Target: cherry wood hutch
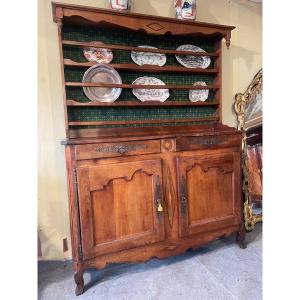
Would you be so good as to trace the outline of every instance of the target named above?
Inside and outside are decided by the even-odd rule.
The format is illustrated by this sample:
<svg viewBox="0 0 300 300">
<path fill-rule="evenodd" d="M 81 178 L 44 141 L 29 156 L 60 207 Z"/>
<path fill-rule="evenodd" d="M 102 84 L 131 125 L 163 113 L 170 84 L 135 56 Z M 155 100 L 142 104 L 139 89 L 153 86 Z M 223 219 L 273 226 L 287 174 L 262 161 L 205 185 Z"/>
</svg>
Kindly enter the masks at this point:
<svg viewBox="0 0 300 300">
<path fill-rule="evenodd" d="M 222 97 L 222 43 L 223 37 L 229 49 L 232 26 L 228 26 L 116 11 L 67 4 L 53 3 L 53 18 L 58 26 L 66 131 L 65 147 L 67 164 L 70 218 L 73 264 L 76 286 L 76 296 L 84 292 L 83 272 L 89 268 L 103 268 L 109 263 L 145 261 L 153 257 L 161 259 L 182 253 L 190 248 L 194 249 L 217 238 L 235 233 L 240 246 L 244 246 L 244 230 L 242 217 L 241 188 L 241 134 L 236 129 L 223 125 L 221 119 Z M 123 84 L 91 83 L 82 83 L 82 76 L 87 69 L 95 63 L 84 60 L 81 48 L 96 46 L 98 41 L 103 42 L 102 48 L 113 49 L 115 58 L 110 65 L 118 71 L 122 78 Z M 171 96 L 166 102 L 139 102 L 131 93 L 133 79 L 145 75 L 153 74 L 164 81 L 167 85 L 154 87 L 171 89 Z M 211 65 L 206 69 L 181 67 L 174 58 L 174 54 L 187 55 L 192 52 L 175 50 L 180 44 L 192 44 L 200 46 L 211 59 Z M 121 87 L 123 92 L 115 102 L 109 103 L 89 101 L 82 91 L 82 86 Z M 167 57 L 167 63 L 164 67 L 146 65 L 141 67 L 131 62 L 130 55 L 131 50 L 138 51 L 164 53 Z M 189 102 L 188 91 L 195 88 L 192 84 L 198 80 L 206 81 L 210 97 L 204 102 Z M 139 45 L 155 45 L 158 50 L 137 47 Z M 133 88 L 146 88 L 142 84 Z M 205 55 L 199 52 L 192 55 Z"/>
</svg>

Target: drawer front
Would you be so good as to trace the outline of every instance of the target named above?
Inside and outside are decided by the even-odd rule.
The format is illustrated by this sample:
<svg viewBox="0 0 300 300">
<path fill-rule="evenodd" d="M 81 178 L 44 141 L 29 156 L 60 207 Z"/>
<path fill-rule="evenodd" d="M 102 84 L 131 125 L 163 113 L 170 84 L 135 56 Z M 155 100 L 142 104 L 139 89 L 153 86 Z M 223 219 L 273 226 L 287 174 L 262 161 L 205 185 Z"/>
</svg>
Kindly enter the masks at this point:
<svg viewBox="0 0 300 300">
<path fill-rule="evenodd" d="M 205 136 L 197 137 L 193 136 L 187 137 L 180 137 L 176 139 L 176 150 L 179 151 L 191 150 L 206 149 L 214 149 L 228 147 L 240 146 L 241 141 L 240 136 L 241 135 L 223 135 L 221 136 Z"/>
<path fill-rule="evenodd" d="M 160 153 L 160 140 L 152 140 L 150 141 L 142 141 L 128 142 L 108 143 L 104 143 L 81 145 L 77 145 L 75 150 L 76 156 L 76 160 L 90 159 L 95 158 L 117 157 L 119 156 L 136 155 L 143 154 Z"/>
</svg>

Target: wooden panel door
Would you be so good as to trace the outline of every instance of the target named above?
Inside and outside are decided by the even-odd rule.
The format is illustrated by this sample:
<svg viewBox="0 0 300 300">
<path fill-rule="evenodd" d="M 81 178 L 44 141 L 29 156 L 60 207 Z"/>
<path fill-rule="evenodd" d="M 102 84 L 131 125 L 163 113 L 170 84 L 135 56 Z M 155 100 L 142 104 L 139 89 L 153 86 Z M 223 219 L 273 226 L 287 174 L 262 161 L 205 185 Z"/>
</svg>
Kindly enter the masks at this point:
<svg viewBox="0 0 300 300">
<path fill-rule="evenodd" d="M 180 233 L 181 236 L 186 236 L 237 224 L 241 224 L 241 190 L 240 155 L 237 151 L 236 153 L 218 154 L 202 156 L 188 157 L 177 158 L 178 184 L 179 195 Z"/>
<path fill-rule="evenodd" d="M 164 239 L 164 225 L 161 205 L 162 201 L 161 176 L 161 159 L 144 161 L 119 163 L 103 165 L 83 167 L 77 167 L 79 209 L 80 213 L 81 233 L 83 251 L 83 258 L 86 259 L 94 257 L 98 255 L 109 253 L 157 242 Z"/>
</svg>

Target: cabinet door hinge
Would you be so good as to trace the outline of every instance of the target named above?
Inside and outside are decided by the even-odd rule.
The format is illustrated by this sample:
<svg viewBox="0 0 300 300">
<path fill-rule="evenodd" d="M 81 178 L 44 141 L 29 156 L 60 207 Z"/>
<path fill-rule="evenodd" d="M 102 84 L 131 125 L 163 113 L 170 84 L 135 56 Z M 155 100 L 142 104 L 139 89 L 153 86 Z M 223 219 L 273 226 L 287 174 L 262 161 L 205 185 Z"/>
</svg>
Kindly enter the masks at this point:
<svg viewBox="0 0 300 300">
<path fill-rule="evenodd" d="M 75 204 L 77 209 L 77 213 L 78 231 L 78 241 L 79 245 L 78 246 L 79 254 L 79 258 L 81 261 L 83 256 L 82 249 L 81 239 L 80 228 L 80 222 L 79 211 L 78 194 L 78 181 L 77 174 L 77 170 L 75 167 L 74 172 L 74 183 L 75 201 L 76 202 Z"/>
<path fill-rule="evenodd" d="M 77 177 L 77 170 L 75 167 L 74 172 L 74 181 L 76 189 L 77 191 L 77 186 L 78 182 Z"/>
<path fill-rule="evenodd" d="M 82 261 L 83 256 L 82 249 L 82 245 L 80 242 L 79 249 L 79 256 Z"/>
</svg>

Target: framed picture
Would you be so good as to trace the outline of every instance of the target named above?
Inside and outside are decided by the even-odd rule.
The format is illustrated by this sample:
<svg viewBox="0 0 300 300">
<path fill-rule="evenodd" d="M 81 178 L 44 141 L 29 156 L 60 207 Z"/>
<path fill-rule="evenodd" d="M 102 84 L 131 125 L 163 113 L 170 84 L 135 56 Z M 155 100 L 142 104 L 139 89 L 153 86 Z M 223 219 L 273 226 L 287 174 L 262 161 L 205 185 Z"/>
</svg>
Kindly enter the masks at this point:
<svg viewBox="0 0 300 300">
<path fill-rule="evenodd" d="M 256 75 L 258 80 L 258 82 L 255 88 L 249 96 L 249 100 L 247 102 L 245 106 L 245 127 L 248 128 L 255 126 L 262 123 L 262 114 L 263 116 L 262 109 L 262 90 L 259 78 L 260 79 L 262 75 L 262 70 L 260 70 L 260 72 Z"/>
</svg>

